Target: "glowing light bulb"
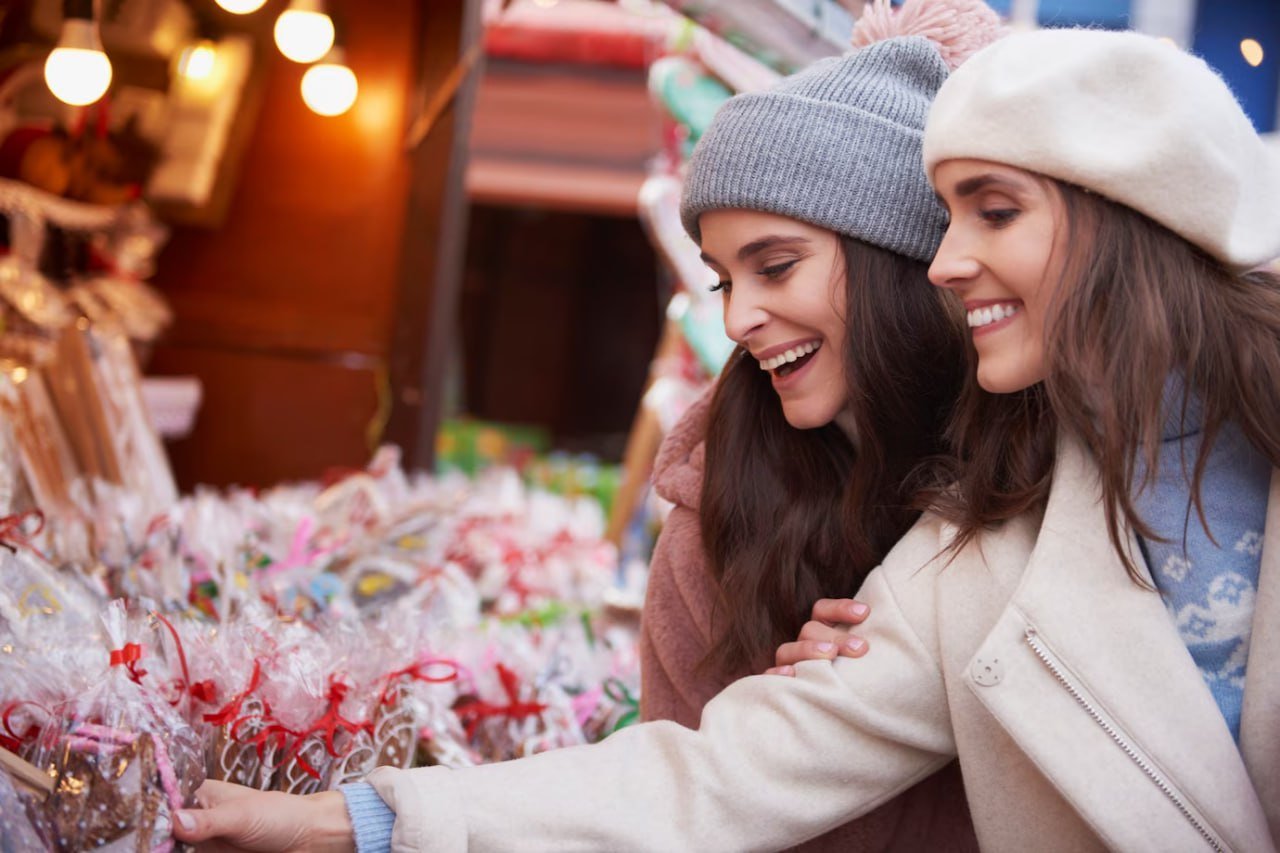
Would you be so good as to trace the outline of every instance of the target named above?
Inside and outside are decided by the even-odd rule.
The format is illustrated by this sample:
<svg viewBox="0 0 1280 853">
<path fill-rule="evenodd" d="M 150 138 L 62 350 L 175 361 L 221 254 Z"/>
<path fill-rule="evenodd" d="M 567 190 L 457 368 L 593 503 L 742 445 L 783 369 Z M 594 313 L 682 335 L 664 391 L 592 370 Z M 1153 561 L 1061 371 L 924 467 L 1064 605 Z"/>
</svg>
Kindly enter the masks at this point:
<svg viewBox="0 0 1280 853">
<path fill-rule="evenodd" d="M 1243 57 L 1250 66 L 1257 67 L 1263 62 L 1264 56 L 1264 50 L 1259 42 L 1251 38 L 1246 38 L 1240 42 L 1240 49 Z"/>
<path fill-rule="evenodd" d="M 82 106 L 94 103 L 105 94 L 112 80 L 112 70 L 110 62 L 102 49 L 96 25 L 91 19 L 68 17 L 64 21 L 58 43 L 47 59 L 44 68 L 44 76 L 49 89 L 61 101 L 72 106 Z"/>
<path fill-rule="evenodd" d="M 216 0 L 218 6 L 230 13 L 240 15 L 246 15 L 255 12 L 265 4 L 266 0 Z"/>
<path fill-rule="evenodd" d="M 277 18 L 274 28 L 275 43 L 285 57 L 298 63 L 309 63 L 320 59 L 328 53 L 333 46 L 335 34 L 333 22 L 324 11 L 319 0 L 293 0 L 288 8 Z"/>
<path fill-rule="evenodd" d="M 301 93 L 304 101 L 310 109 L 320 115 L 329 116 L 341 115 L 350 109 L 358 96 L 358 83 L 354 72 L 345 65 L 345 59 L 341 48 L 335 48 L 324 60 L 308 69 L 301 80 Z"/>
<path fill-rule="evenodd" d="M 178 73 L 189 80 L 202 81 L 209 79 L 213 73 L 216 64 L 217 54 L 213 43 L 208 41 L 201 41 L 184 49 L 179 59 L 178 66 Z"/>
</svg>

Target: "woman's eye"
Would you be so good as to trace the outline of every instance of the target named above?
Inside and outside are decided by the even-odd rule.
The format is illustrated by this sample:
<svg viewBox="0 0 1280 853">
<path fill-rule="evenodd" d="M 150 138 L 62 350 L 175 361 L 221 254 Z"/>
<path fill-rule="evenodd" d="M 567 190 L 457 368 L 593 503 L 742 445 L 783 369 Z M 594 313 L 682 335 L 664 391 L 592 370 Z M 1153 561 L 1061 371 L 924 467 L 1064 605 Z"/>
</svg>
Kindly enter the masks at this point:
<svg viewBox="0 0 1280 853">
<path fill-rule="evenodd" d="M 731 286 L 731 282 L 727 280 L 722 280 L 713 285 L 709 286 L 708 289 L 711 293 L 722 291 L 727 291 Z"/>
<path fill-rule="evenodd" d="M 1019 215 L 1020 211 L 1016 209 L 1005 209 L 992 209 L 980 211 L 980 217 L 986 223 L 995 227 L 1001 227 L 1010 223 Z"/>
<path fill-rule="evenodd" d="M 788 271 L 797 263 L 799 259 L 793 259 L 788 261 L 767 266 L 760 269 L 759 274 L 764 277 L 770 279 L 776 279 L 782 276 Z"/>
</svg>

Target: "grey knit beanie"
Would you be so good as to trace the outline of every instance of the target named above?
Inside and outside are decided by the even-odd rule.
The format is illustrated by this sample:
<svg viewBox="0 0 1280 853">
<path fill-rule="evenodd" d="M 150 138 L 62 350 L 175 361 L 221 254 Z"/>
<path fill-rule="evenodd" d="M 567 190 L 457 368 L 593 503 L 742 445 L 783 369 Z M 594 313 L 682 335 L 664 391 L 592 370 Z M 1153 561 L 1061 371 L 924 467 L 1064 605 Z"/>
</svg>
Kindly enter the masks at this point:
<svg viewBox="0 0 1280 853">
<path fill-rule="evenodd" d="M 946 228 L 945 216 L 926 178 L 921 153 L 923 130 L 932 99 L 950 71 L 934 42 L 918 35 L 878 41 L 846 56 L 820 60 L 767 92 L 738 95 L 724 104 L 699 142 L 689 164 L 681 206 L 682 224 L 694 240 L 700 243 L 699 216 L 707 210 L 733 208 L 757 210 L 804 221 L 922 261 L 931 261 Z"/>
</svg>

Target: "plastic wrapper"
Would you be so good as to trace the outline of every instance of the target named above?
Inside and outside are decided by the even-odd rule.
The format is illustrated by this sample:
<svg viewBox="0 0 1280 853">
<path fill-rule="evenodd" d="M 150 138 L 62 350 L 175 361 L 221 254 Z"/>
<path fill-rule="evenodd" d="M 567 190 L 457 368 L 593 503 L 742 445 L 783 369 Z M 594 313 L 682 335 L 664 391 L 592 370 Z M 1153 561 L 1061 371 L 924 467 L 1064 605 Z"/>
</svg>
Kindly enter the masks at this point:
<svg viewBox="0 0 1280 853">
<path fill-rule="evenodd" d="M 187 805 L 203 777 L 198 736 L 161 696 L 141 683 L 146 675 L 143 646 L 130 638 L 130 627 L 123 603 L 110 604 L 103 618 L 104 653 L 110 663 L 95 686 L 58 709 L 59 722 L 44 729 L 35 762 L 55 774 L 54 791 L 39 810 L 41 832 L 55 851 L 167 851 L 173 849 L 172 826 L 173 812 Z"/>
<path fill-rule="evenodd" d="M 20 792 L 14 785 L 6 773 L 0 771 L 0 853 L 36 853 L 50 849 L 38 833 L 35 819 L 34 804 L 30 795 Z"/>
</svg>

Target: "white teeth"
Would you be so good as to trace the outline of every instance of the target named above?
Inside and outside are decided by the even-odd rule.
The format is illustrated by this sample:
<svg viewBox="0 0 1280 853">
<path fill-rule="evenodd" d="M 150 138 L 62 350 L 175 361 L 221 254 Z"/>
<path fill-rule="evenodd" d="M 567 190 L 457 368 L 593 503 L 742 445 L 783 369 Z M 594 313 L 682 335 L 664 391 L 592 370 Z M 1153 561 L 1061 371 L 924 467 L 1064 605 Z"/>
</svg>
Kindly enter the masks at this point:
<svg viewBox="0 0 1280 853">
<path fill-rule="evenodd" d="M 812 341 L 790 349 L 769 359 L 759 361 L 760 368 L 765 371 L 773 371 L 784 364 L 793 363 L 802 357 L 819 349 L 821 345 L 821 341 Z"/>
<path fill-rule="evenodd" d="M 967 323 L 970 328 L 979 328 L 1012 316 L 1018 312 L 1021 306 L 1017 304 L 998 304 L 991 306 L 973 309 L 967 313 Z"/>
</svg>

